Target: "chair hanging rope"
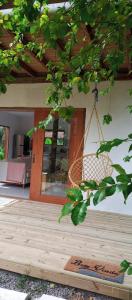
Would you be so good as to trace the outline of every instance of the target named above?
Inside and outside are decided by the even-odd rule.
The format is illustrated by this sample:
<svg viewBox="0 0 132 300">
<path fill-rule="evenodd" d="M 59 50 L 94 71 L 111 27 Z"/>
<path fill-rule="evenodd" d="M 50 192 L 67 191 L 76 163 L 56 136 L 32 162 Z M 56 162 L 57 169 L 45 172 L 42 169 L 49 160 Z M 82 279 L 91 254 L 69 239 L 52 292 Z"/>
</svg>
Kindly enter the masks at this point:
<svg viewBox="0 0 132 300">
<path fill-rule="evenodd" d="M 95 99 L 94 103 L 88 123 L 86 127 L 85 133 L 81 141 L 75 156 L 74 161 L 70 167 L 68 174 L 70 182 L 71 182 L 72 186 L 76 186 L 77 187 L 84 181 L 94 180 L 98 183 L 103 179 L 108 176 L 111 176 L 112 172 L 112 162 L 108 155 L 109 154 L 101 154 L 97 157 L 96 153 L 89 153 L 78 158 L 80 150 L 83 145 L 85 147 L 89 134 L 93 117 L 95 113 L 95 115 L 99 140 L 99 144 L 104 141 L 103 130 L 102 132 L 101 124 L 99 118 L 98 112 L 96 107 L 96 103 L 98 100 L 98 92 L 97 85 L 95 85 L 95 90 L 94 88 L 93 92 L 95 96 Z"/>
</svg>

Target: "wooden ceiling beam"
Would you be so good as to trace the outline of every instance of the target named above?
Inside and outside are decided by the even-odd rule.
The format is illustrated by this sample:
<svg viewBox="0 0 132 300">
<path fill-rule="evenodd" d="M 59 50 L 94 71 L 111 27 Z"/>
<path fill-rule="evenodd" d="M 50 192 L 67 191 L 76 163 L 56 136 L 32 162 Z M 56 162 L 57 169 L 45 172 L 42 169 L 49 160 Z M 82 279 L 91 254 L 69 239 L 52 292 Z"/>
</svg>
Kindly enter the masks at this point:
<svg viewBox="0 0 132 300">
<path fill-rule="evenodd" d="M 37 57 L 35 52 L 30 50 L 29 52 L 31 56 L 37 60 L 38 62 L 39 63 L 45 68 L 47 69 L 46 65 L 47 65 L 49 61 L 46 57 L 45 55 L 44 55 L 42 60 L 41 60 Z M 29 42 L 33 42 L 32 41 L 25 37 L 24 36 L 22 41 L 24 45 L 28 44 Z"/>
<path fill-rule="evenodd" d="M 90 25 L 86 25 L 86 30 L 90 39 L 91 43 L 93 41 L 95 37 L 94 32 Z"/>
<path fill-rule="evenodd" d="M 47 78 L 47 74 L 46 73 L 40 74 L 39 73 L 37 77 L 26 76 L 28 75 L 24 74 L 26 75 L 17 74 L 15 77 L 15 73 L 14 71 L 14 75 L 12 74 L 14 76 L 15 80 L 10 82 L 11 81 L 7 82 L 9 81 L 6 82 L 12 84 L 25 83 L 23 84 L 30 83 L 51 83 L 50 81 L 45 78 Z M 116 77 L 115 80 L 117 81 L 128 80 L 132 80 L 132 75 L 128 75 L 128 73 L 121 73 L 119 72 Z M 63 82 L 66 82 L 67 81 L 66 77 L 64 77 Z M 0 78 L 4 78 L 4 75 L 0 74 Z"/>
<path fill-rule="evenodd" d="M 20 59 L 19 63 L 22 68 L 31 76 L 33 77 L 37 77 L 37 73 L 27 64 L 23 61 L 21 60 Z"/>
<path fill-rule="evenodd" d="M 63 41 L 64 40 L 58 39 L 57 38 L 57 43 L 58 47 L 61 51 L 65 51 L 65 45 Z"/>
<path fill-rule="evenodd" d="M 18 76 L 18 73 L 16 71 L 12 70 L 11 73 L 11 75 L 15 78 L 19 77 Z"/>
<path fill-rule="evenodd" d="M 30 52 L 28 49 L 29 54 L 37 60 L 39 64 L 40 63 L 44 68 L 48 69 L 47 68 L 46 64 L 47 65 L 49 61 L 49 60 L 44 54 L 43 57 L 41 60 L 37 57 L 35 52 L 30 50 Z M 58 50 L 60 51 L 64 51 L 64 48 L 65 46 L 62 40 L 58 39 L 57 42 Z M 26 37 L 23 37 L 22 42 L 25 46 L 26 45 L 30 42 L 31 42 L 33 41 Z M 11 32 L 10 34 L 12 34 Z"/>
<path fill-rule="evenodd" d="M 41 77 L 37 76 L 39 77 L 34 77 L 26 76 L 26 75 L 21 77 L 17 75 L 16 76 L 12 74 L 12 75 L 14 78 L 14 80 L 12 81 L 7 81 L 7 83 L 12 84 L 28 84 L 35 83 L 33 84 L 38 83 L 52 83 L 44 78 L 46 77 L 39 76 Z M 127 81 L 132 80 L 132 76 L 128 76 L 123 74 L 118 74 L 118 76 L 114 79 L 117 81 Z M 6 78 L 4 76 L 4 75 L 0 74 L 0 79 Z M 65 82 L 66 82 L 66 80 L 62 81 Z"/>
<path fill-rule="evenodd" d="M 16 80 L 9 82 L 11 81 L 7 82 L 9 81 L 6 82 L 11 84 L 20 83 L 26 83 L 24 84 L 29 83 L 51 83 L 51 81 L 47 80 L 47 73 L 39 73 L 38 73 L 36 78 L 36 76 L 34 77 L 29 76 L 25 74 L 17 74 L 17 76 L 14 76 L 14 79 Z M 1 74 L 0 72 L 0 79 L 5 78 L 4 74 Z M 65 76 L 64 75 L 63 82 L 66 82 L 67 81 L 67 77 Z"/>
<path fill-rule="evenodd" d="M 18 77 L 18 73 L 15 71 L 13 70 L 9 73 L 4 73 L 0 72 L 0 79 L 5 79 L 6 81 L 6 78 L 10 75 L 15 78 L 13 79 L 15 79 Z"/>
</svg>

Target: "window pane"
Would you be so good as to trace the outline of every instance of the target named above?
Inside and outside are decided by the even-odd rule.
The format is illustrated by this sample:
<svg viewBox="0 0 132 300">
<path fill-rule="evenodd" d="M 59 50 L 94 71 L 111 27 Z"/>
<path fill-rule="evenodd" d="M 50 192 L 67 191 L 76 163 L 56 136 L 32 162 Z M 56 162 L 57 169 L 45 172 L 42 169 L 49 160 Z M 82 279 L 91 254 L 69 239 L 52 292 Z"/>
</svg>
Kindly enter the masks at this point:
<svg viewBox="0 0 132 300">
<path fill-rule="evenodd" d="M 45 132 L 43 151 L 42 172 L 42 176 L 41 193 L 46 195 L 52 195 L 65 196 L 65 191 L 67 187 L 68 177 L 67 179 L 68 169 L 68 158 L 69 154 L 68 152 L 69 148 L 70 128 L 70 124 L 62 119 L 60 118 L 55 118 L 52 123 L 51 122 Z"/>
</svg>

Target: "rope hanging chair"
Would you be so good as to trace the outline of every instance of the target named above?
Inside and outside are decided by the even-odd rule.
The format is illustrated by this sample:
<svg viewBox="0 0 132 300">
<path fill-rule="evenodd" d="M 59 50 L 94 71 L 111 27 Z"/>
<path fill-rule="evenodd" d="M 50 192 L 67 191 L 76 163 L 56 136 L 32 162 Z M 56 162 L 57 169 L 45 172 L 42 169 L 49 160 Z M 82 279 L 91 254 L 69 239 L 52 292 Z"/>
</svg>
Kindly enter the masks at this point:
<svg viewBox="0 0 132 300">
<path fill-rule="evenodd" d="M 94 180 L 98 184 L 106 177 L 111 176 L 112 172 L 112 162 L 108 155 L 109 154 L 101 154 L 97 157 L 97 153 L 89 153 L 84 155 L 80 157 L 78 157 L 80 150 L 83 144 L 83 142 L 85 147 L 86 143 L 89 133 L 91 127 L 91 123 L 94 115 L 95 115 L 96 120 L 99 139 L 99 145 L 104 139 L 103 132 L 101 126 L 98 113 L 96 106 L 96 102 L 98 101 L 98 90 L 96 85 L 95 84 L 95 89 L 91 92 L 93 92 L 95 96 L 95 100 L 88 123 L 86 128 L 85 133 L 82 139 L 73 163 L 72 164 L 69 169 L 68 176 L 71 183 L 73 187 L 79 187 L 80 184 L 85 181 Z"/>
</svg>

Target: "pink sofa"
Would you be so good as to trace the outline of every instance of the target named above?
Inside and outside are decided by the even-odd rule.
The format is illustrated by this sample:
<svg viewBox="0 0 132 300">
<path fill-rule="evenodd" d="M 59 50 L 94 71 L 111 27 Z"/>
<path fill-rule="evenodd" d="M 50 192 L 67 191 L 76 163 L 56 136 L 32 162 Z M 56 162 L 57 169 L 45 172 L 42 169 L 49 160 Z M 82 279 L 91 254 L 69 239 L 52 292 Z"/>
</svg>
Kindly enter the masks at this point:
<svg viewBox="0 0 132 300">
<path fill-rule="evenodd" d="M 31 169 L 31 156 L 30 158 L 28 157 L 29 158 L 22 157 L 24 158 L 20 158 L 7 161 L 3 160 L 4 161 L 0 161 L 0 182 L 4 182 L 17 184 L 25 186 L 25 184 L 29 184 L 30 183 Z"/>
</svg>

